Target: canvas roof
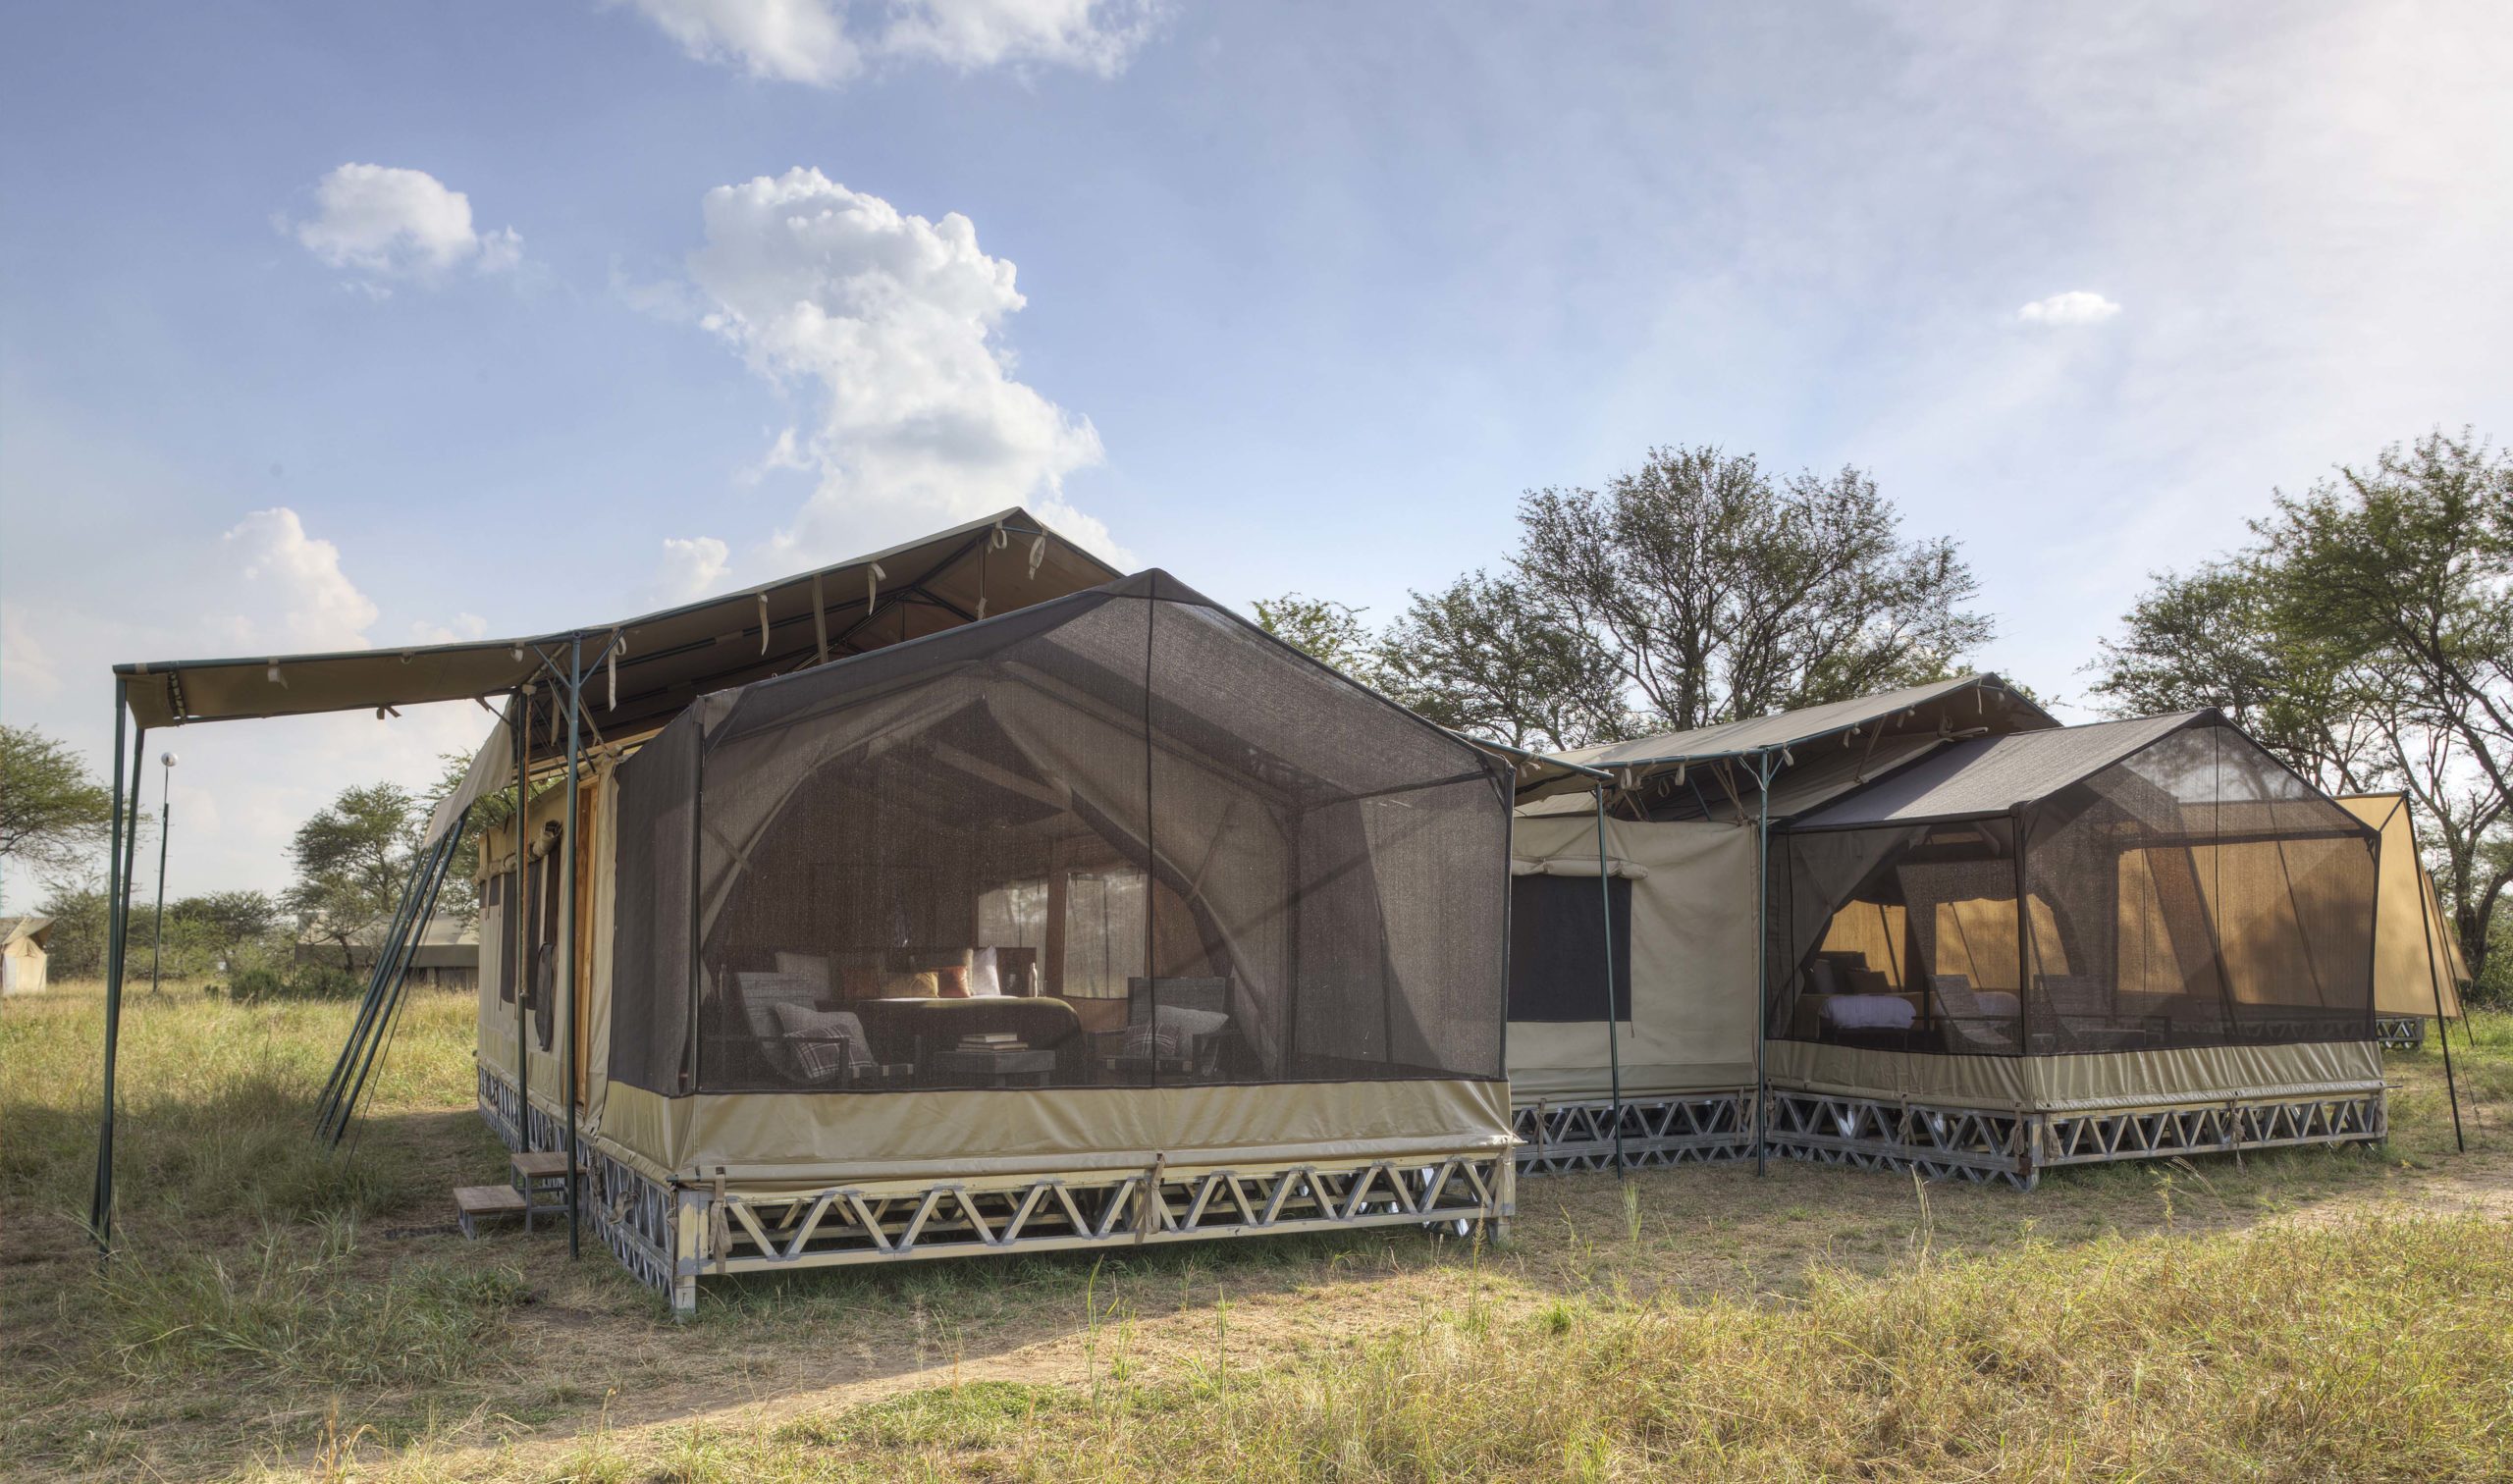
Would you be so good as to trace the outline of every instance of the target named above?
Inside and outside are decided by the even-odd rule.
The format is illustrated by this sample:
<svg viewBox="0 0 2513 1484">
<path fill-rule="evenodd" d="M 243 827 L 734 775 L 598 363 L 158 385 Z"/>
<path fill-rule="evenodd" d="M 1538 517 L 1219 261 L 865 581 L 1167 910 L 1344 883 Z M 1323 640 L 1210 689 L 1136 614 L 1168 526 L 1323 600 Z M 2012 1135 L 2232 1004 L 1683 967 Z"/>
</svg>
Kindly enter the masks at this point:
<svg viewBox="0 0 2513 1484">
<path fill-rule="evenodd" d="M 0 917 L 0 947 L 14 943 L 23 938 L 32 939 L 39 948 L 45 946 L 45 940 L 55 919 L 43 916 Z"/>
<path fill-rule="evenodd" d="M 440 645 L 316 654 L 121 663 L 134 718 L 143 726 L 363 710 L 504 695 L 543 674 L 546 656 L 564 663 L 566 642 L 579 635 L 599 643 L 621 636 L 615 702 L 607 673 L 596 683 L 604 702 L 594 719 L 611 736 L 649 732 L 702 692 L 772 675 L 819 658 L 825 633 L 829 656 L 857 653 L 1106 582 L 1121 574 L 1015 506 L 908 543 L 774 582 L 633 618 L 551 633 Z"/>
<path fill-rule="evenodd" d="M 1984 817 L 2005 813 L 2017 804 L 2048 796 L 2144 748 L 2167 734 L 2217 715 L 2211 710 L 1986 737 L 1958 743 L 1796 822 L 1799 829 L 1823 829 Z"/>
</svg>

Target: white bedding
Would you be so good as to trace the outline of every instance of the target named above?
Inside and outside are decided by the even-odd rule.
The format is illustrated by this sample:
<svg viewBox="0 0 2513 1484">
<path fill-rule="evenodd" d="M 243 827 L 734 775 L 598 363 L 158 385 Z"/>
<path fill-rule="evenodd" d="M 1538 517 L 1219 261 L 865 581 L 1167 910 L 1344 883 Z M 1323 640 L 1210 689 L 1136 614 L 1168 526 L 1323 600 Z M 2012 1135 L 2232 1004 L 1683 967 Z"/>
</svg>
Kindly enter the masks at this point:
<svg viewBox="0 0 2513 1484">
<path fill-rule="evenodd" d="M 1847 1030 L 1906 1030 L 1914 1024 L 1917 1011 L 1908 1000 L 1896 995 L 1849 994 L 1833 996 L 1823 1002 L 1823 1013 L 1838 1028 Z"/>
</svg>

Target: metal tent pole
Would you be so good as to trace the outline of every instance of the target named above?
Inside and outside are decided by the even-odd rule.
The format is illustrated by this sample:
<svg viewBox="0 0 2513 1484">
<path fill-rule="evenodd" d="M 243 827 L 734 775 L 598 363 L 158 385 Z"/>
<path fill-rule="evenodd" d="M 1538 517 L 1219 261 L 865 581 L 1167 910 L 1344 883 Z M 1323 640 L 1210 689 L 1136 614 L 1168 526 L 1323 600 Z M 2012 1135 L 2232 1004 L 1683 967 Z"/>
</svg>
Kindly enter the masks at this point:
<svg viewBox="0 0 2513 1484">
<path fill-rule="evenodd" d="M 1757 838 L 1757 1032 L 1755 1041 L 1755 1081 L 1753 1114 L 1753 1140 L 1756 1177 L 1768 1174 L 1767 1128 L 1768 1083 L 1766 1045 L 1769 1034 L 1769 811 L 1768 802 L 1771 755 L 1767 752 L 1756 759 L 1755 774 L 1758 785 Z"/>
<path fill-rule="evenodd" d="M 577 892 L 581 690 L 583 675 L 582 634 L 571 637 L 567 696 L 566 776 L 561 844 L 564 854 L 561 865 L 562 914 L 561 972 L 558 988 L 563 1006 L 561 1093 L 565 1119 L 567 1223 L 570 1258 L 580 1255 L 576 1021 L 578 901 Z"/>
<path fill-rule="evenodd" d="M 515 1135 L 520 1151 L 533 1149 L 529 1109 L 528 1042 L 529 1038 L 530 942 L 526 873 L 530 699 L 527 689 L 518 687 L 513 696 L 512 755 L 514 769 L 514 803 L 509 829 L 514 856 L 507 915 L 509 937 L 507 976 L 515 1008 Z"/>
<path fill-rule="evenodd" d="M 1616 1172 L 1620 1181 L 1626 1174 L 1623 1128 L 1624 1108 L 1620 1086 L 1619 1043 L 1619 1023 L 1616 1015 L 1614 942 L 1611 919 L 1611 878 L 1609 874 L 1605 829 L 1606 800 L 1604 783 L 1601 779 L 1592 786 L 1596 807 L 1597 853 L 1603 936 L 1606 1024 L 1608 1034 L 1611 1108 Z"/>
<path fill-rule="evenodd" d="M 394 946 L 384 999 L 369 1034 L 357 1076 L 336 1112 L 331 1140 L 338 1145 L 353 1120 L 357 1103 L 365 1091 L 371 1076 L 380 1066 L 405 986 L 407 972 L 415 953 L 417 940 L 432 913 L 461 834 L 458 825 L 428 855 L 425 879 L 419 884 L 425 897 L 401 942 Z"/>
<path fill-rule="evenodd" d="M 398 944 L 423 884 L 424 855 L 415 852 L 393 922 L 379 947 L 354 1023 L 317 1103 L 317 1134 L 327 1128 L 339 1094 L 347 1086 L 361 1047 L 367 1037 L 383 995 L 387 963 Z"/>
<path fill-rule="evenodd" d="M 121 979 L 117 962 L 126 802 L 122 767 L 127 719 L 127 682 L 119 677 L 115 683 L 114 748 L 112 759 L 112 798 L 110 819 L 106 961 L 107 982 L 102 1072 L 103 1096 L 88 1228 L 101 1256 L 110 1256 L 117 1065 Z M 135 797 L 130 801 L 133 815 L 136 815 Z"/>
<path fill-rule="evenodd" d="M 2449 972 L 2448 958 L 2438 967 L 2434 956 L 2440 946 L 2435 940 L 2435 925 L 2427 909 L 2426 894 L 2421 890 L 2418 907 L 2428 948 L 2430 979 L 2435 1003 L 2438 1034 L 2441 1043 L 2457 1151 L 2466 1153 L 2466 1142 L 2457 1096 L 2457 1083 L 2448 1037 L 2448 1023 L 2443 1010 L 2442 981 Z M 2379 875 L 2378 855 L 2376 898 L 2379 904 Z M 2418 871 L 2421 886 L 2423 870 L 2419 862 Z"/>
<path fill-rule="evenodd" d="M 161 987 L 165 877 L 170 840 L 171 817 L 171 769 L 176 762 L 175 754 L 170 751 L 164 755 L 165 771 L 161 776 L 161 831 L 159 868 L 157 878 L 152 950 L 151 994 L 159 992 Z"/>
</svg>

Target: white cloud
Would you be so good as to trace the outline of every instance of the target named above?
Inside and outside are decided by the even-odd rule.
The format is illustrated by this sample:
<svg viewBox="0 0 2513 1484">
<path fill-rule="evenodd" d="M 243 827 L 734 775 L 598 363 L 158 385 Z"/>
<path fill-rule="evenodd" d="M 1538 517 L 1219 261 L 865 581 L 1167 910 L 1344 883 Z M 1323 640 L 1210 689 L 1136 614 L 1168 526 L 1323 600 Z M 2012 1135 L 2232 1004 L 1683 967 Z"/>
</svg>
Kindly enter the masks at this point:
<svg viewBox="0 0 2513 1484">
<path fill-rule="evenodd" d="M 221 537 L 213 556 L 212 572 L 234 579 L 221 587 L 226 600 L 239 606 L 210 619 L 210 626 L 242 653 L 284 653 L 368 648 L 366 630 L 378 617 L 378 607 L 346 576 L 335 544 L 308 536 L 296 511 L 286 506 L 254 511 Z"/>
<path fill-rule="evenodd" d="M 58 695 L 62 685 L 60 673 L 51 654 L 32 632 L 30 611 L 15 604 L 0 604 L 0 690 L 22 693 L 28 690 L 45 699 Z"/>
<path fill-rule="evenodd" d="M 459 612 L 449 625 L 425 620 L 414 621 L 408 628 L 413 640 L 421 645 L 442 645 L 467 642 L 487 638 L 487 620 L 480 615 L 468 612 Z"/>
<path fill-rule="evenodd" d="M 302 246 L 330 266 L 361 273 L 373 280 L 405 279 L 432 281 L 466 263 L 482 274 L 511 271 L 521 262 L 521 238 L 510 228 L 475 231 L 469 199 L 423 171 L 349 162 L 331 171 L 314 187 L 316 214 L 306 220 L 283 224 Z"/>
<path fill-rule="evenodd" d="M 706 596 L 722 585 L 729 572 L 729 548 L 722 539 L 704 536 L 695 538 L 668 538 L 663 541 L 664 556 L 659 567 L 656 587 L 664 603 L 678 604 Z"/>
<path fill-rule="evenodd" d="M 2022 305 L 2014 313 L 2019 323 L 2070 327 L 2096 324 L 2112 318 L 2121 313 L 2121 306 L 2097 292 L 2086 291 L 2069 291 Z"/>
<path fill-rule="evenodd" d="M 997 67 L 1061 66 L 1108 78 L 1122 70 L 1161 18 L 1159 0 L 887 0 L 881 4 L 850 4 L 845 0 L 626 0 L 695 57 L 737 65 L 755 77 L 824 85 L 847 82 L 876 61 L 928 61 L 967 71 Z"/>
<path fill-rule="evenodd" d="M 1023 306 L 1013 264 L 981 251 L 972 223 L 955 212 L 935 223 L 833 182 L 813 169 L 713 189 L 704 199 L 707 243 L 690 258 L 691 277 L 714 307 L 702 322 L 742 353 L 754 372 L 816 399 L 816 418 L 796 435 L 779 437 L 761 464 L 816 470 L 816 491 L 774 545 L 782 565 L 848 555 L 889 539 L 1025 502 L 1074 537 L 1111 554 L 1105 526 L 1073 510 L 1062 498 L 1065 475 L 1101 461 L 1096 430 L 1010 375 L 1011 357 L 996 340 L 1005 319 Z"/>
</svg>

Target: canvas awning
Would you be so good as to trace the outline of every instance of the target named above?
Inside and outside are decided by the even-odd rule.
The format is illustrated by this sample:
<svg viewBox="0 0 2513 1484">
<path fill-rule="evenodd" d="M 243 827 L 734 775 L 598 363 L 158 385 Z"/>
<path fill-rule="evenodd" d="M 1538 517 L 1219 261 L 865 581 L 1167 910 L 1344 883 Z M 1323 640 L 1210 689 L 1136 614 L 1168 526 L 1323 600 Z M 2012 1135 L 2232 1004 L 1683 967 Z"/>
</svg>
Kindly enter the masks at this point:
<svg viewBox="0 0 2513 1484">
<path fill-rule="evenodd" d="M 2005 813 L 2018 804 L 2046 797 L 2127 757 L 2174 731 L 2218 716 L 2210 710 L 1976 739 L 1952 746 L 1868 788 L 1797 822 L 1798 832 L 1989 817 Z"/>
<path fill-rule="evenodd" d="M 596 723 L 611 736 L 650 732 L 703 691 L 772 675 L 820 659 L 857 653 L 1108 582 L 1121 574 L 1016 506 L 909 543 L 775 582 L 634 618 L 552 633 L 434 646 L 117 664 L 134 720 L 151 728 L 197 722 L 365 710 L 504 695 L 536 678 L 573 637 L 622 638 L 615 698 L 606 672 Z"/>
<path fill-rule="evenodd" d="M 1805 775 L 1790 806 L 1799 811 L 1859 786 L 1935 745 L 1987 731 L 2011 732 L 2058 727 L 2056 718 L 1993 673 L 1981 673 L 1706 727 L 1531 757 L 1535 765 L 1523 768 L 1517 793 L 1522 806 L 1580 786 L 1602 770 L 1627 792 L 1657 787 L 1644 804 L 1653 818 L 1662 816 L 1662 802 L 1681 806 L 1698 791 L 1701 818 L 1735 812 L 1721 785 L 1688 777 L 1693 768 L 1760 754 L 1792 751 L 1783 776 Z M 1793 757 L 1793 751 L 1838 740 L 1846 742 L 1837 753 Z M 1789 787 L 1775 777 L 1773 809 L 1779 815 L 1781 796 Z M 1675 794 L 1679 772 L 1686 774 L 1695 789 Z"/>
</svg>

